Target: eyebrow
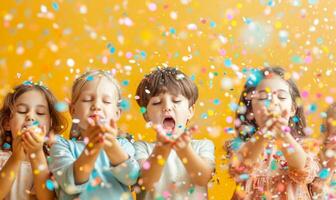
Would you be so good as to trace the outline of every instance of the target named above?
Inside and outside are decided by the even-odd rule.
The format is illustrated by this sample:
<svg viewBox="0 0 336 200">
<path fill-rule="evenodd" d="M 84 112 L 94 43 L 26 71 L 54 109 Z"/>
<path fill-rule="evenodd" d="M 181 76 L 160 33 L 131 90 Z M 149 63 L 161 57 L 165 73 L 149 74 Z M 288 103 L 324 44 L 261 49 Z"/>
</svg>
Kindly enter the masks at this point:
<svg viewBox="0 0 336 200">
<path fill-rule="evenodd" d="M 15 106 L 23 106 L 28 107 L 28 105 L 24 103 L 20 103 Z M 47 108 L 47 106 L 40 104 L 38 105 L 36 106 L 38 107 Z"/>
<path fill-rule="evenodd" d="M 287 93 L 289 92 L 283 89 L 278 89 L 277 92 L 287 92 Z M 264 89 L 262 90 L 256 91 L 259 93 L 264 92 L 269 93 Z"/>
</svg>

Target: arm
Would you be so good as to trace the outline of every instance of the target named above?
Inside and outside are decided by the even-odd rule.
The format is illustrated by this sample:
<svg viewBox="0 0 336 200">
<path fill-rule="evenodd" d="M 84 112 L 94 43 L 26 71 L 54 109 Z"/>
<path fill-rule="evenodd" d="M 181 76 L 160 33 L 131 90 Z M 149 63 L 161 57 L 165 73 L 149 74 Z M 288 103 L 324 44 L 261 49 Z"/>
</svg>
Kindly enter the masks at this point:
<svg viewBox="0 0 336 200">
<path fill-rule="evenodd" d="M 39 133 L 36 129 L 30 129 L 23 132 L 22 136 L 23 146 L 29 158 L 32 168 L 33 175 L 34 185 L 36 192 L 37 199 L 45 200 L 51 199 L 55 199 L 55 192 L 47 189 L 45 183 L 50 178 L 50 174 L 47 163 L 45 155 L 43 149 L 44 138 L 46 134 L 46 129 L 44 125 Z M 31 155 L 35 155 L 34 157 Z"/>
<path fill-rule="evenodd" d="M 36 192 L 37 198 L 42 200 L 49 199 L 55 199 L 55 195 L 54 191 L 50 191 L 46 186 L 45 182 L 49 179 L 50 179 L 50 172 L 48 168 L 47 161 L 43 151 L 41 149 L 41 151 L 35 153 L 36 157 L 34 158 L 30 158 L 30 162 L 32 166 L 32 171 L 35 172 L 39 172 L 37 173 L 33 173 L 34 181 L 34 187 Z M 42 171 L 41 166 L 44 166 Z"/>
<path fill-rule="evenodd" d="M 283 152 L 288 164 L 289 169 L 299 170 L 303 170 L 306 164 L 307 159 L 307 155 L 304 150 L 302 146 L 297 141 L 288 131 L 286 132 L 283 127 L 287 127 L 288 126 L 288 122 L 285 118 L 280 118 L 275 122 L 273 130 L 276 132 L 276 138 L 277 144 L 280 148 L 282 152 Z"/>
<path fill-rule="evenodd" d="M 191 179 L 191 182 L 196 185 L 205 186 L 207 185 L 209 181 L 212 177 L 213 167 L 209 166 L 210 160 L 203 158 L 196 154 L 196 153 L 192 148 L 190 144 L 185 148 L 180 150 L 176 150 L 178 157 L 182 160 L 185 167 Z"/>
<path fill-rule="evenodd" d="M 10 191 L 13 183 L 16 178 L 20 165 L 21 160 L 16 156 L 13 154 L 7 161 L 5 165 L 3 167 L 0 172 L 1 176 L 0 180 L 0 189 L 1 187 L 0 194 L 0 199 L 4 199 Z M 2 176 L 3 174 L 5 176 L 3 177 Z M 3 178 L 5 177 L 7 177 L 8 178 Z"/>
<path fill-rule="evenodd" d="M 71 143 L 64 139 L 58 136 L 57 141 L 51 148 L 51 153 L 50 168 L 55 177 L 55 178 L 61 189 L 65 192 L 70 195 L 79 193 L 85 190 L 90 176 L 90 171 L 93 167 L 96 159 L 99 153 L 99 149 L 95 149 L 93 143 L 89 142 L 85 149 L 83 151 L 81 155 L 77 158 L 73 155 Z M 78 183 L 83 180 L 83 185 Z M 78 170 L 77 172 L 74 170 Z"/>
</svg>

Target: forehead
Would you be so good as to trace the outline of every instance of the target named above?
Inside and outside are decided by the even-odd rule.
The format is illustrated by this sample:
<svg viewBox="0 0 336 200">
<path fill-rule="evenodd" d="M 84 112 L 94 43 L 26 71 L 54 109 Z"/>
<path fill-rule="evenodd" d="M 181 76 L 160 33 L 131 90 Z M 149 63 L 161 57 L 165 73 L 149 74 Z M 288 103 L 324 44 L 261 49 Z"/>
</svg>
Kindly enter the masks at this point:
<svg viewBox="0 0 336 200">
<path fill-rule="evenodd" d="M 169 96 L 174 97 L 182 97 L 180 96 L 184 97 L 181 92 L 175 91 L 160 91 L 162 92 L 155 94 L 157 95 L 155 95 L 150 98 L 161 97 Z"/>
<path fill-rule="evenodd" d="M 269 90 L 274 91 L 282 90 L 290 92 L 289 91 L 289 86 L 287 82 L 279 76 L 274 76 L 271 78 L 267 78 L 263 79 L 257 87 L 256 89 L 257 91 L 269 89 Z"/>
<path fill-rule="evenodd" d="M 23 103 L 27 105 L 45 105 L 47 106 L 48 104 L 47 100 L 45 96 L 41 91 L 35 90 L 29 90 L 31 91 L 27 91 L 21 95 L 16 99 L 15 104 L 18 104 Z"/>
<path fill-rule="evenodd" d="M 83 92 L 87 91 L 89 92 L 98 91 L 98 90 L 108 94 L 116 94 L 117 92 L 117 88 L 116 86 L 111 80 L 104 76 L 94 76 L 92 80 L 88 80 L 84 85 L 82 88 Z"/>
</svg>

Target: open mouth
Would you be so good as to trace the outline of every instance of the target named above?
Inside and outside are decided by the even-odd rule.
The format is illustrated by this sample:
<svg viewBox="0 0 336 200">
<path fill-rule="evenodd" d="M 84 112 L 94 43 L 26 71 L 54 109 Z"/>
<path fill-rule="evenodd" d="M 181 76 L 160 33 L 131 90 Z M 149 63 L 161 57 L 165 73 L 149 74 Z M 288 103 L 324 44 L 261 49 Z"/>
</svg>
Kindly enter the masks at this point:
<svg viewBox="0 0 336 200">
<path fill-rule="evenodd" d="M 168 131 L 172 132 L 175 128 L 175 121 L 173 117 L 165 117 L 163 121 L 163 128 Z"/>
</svg>

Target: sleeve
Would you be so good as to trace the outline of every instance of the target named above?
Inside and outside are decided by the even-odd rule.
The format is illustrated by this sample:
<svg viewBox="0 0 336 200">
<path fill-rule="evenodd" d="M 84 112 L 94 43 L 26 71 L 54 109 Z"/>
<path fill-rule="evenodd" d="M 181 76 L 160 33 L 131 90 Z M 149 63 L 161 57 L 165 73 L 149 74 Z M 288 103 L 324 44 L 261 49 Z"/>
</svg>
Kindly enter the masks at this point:
<svg viewBox="0 0 336 200">
<path fill-rule="evenodd" d="M 199 156 L 206 159 L 210 161 L 212 163 L 209 163 L 214 170 L 215 167 L 215 158 L 214 154 L 215 148 L 213 142 L 209 140 L 201 140 L 199 146 Z"/>
<path fill-rule="evenodd" d="M 307 158 L 305 166 L 302 170 L 293 169 L 289 169 L 288 175 L 291 180 L 297 183 L 308 184 L 312 182 L 317 176 L 318 173 L 320 169 L 320 167 L 316 157 L 312 154 L 307 154 Z"/>
<path fill-rule="evenodd" d="M 111 170 L 113 175 L 122 183 L 126 185 L 131 185 L 135 184 L 139 175 L 140 169 L 139 165 L 135 159 L 134 157 L 135 153 L 135 150 L 132 144 L 127 140 L 123 138 L 119 138 L 118 141 L 121 146 L 125 152 L 129 155 L 129 159 L 120 164 L 116 166 L 111 166 Z"/>
<path fill-rule="evenodd" d="M 3 168 L 10 156 L 10 154 L 2 151 L 0 149 L 0 170 Z"/>
<path fill-rule="evenodd" d="M 149 158 L 151 152 L 149 152 L 147 146 L 146 142 L 140 141 L 138 141 L 134 143 L 135 151 L 135 158 L 139 163 L 139 161 L 148 159 L 148 156 Z"/>
<path fill-rule="evenodd" d="M 50 162 L 50 169 L 51 171 L 54 175 L 57 182 L 63 191 L 70 195 L 81 193 L 81 192 L 86 190 L 86 188 L 89 183 L 89 180 L 85 183 L 78 185 L 75 182 L 75 180 L 73 170 L 73 165 L 76 159 L 72 154 L 70 150 L 70 146 L 68 142 L 64 139 L 60 137 L 58 137 L 55 144 L 51 147 L 50 154 L 51 158 L 49 164 Z"/>
</svg>

